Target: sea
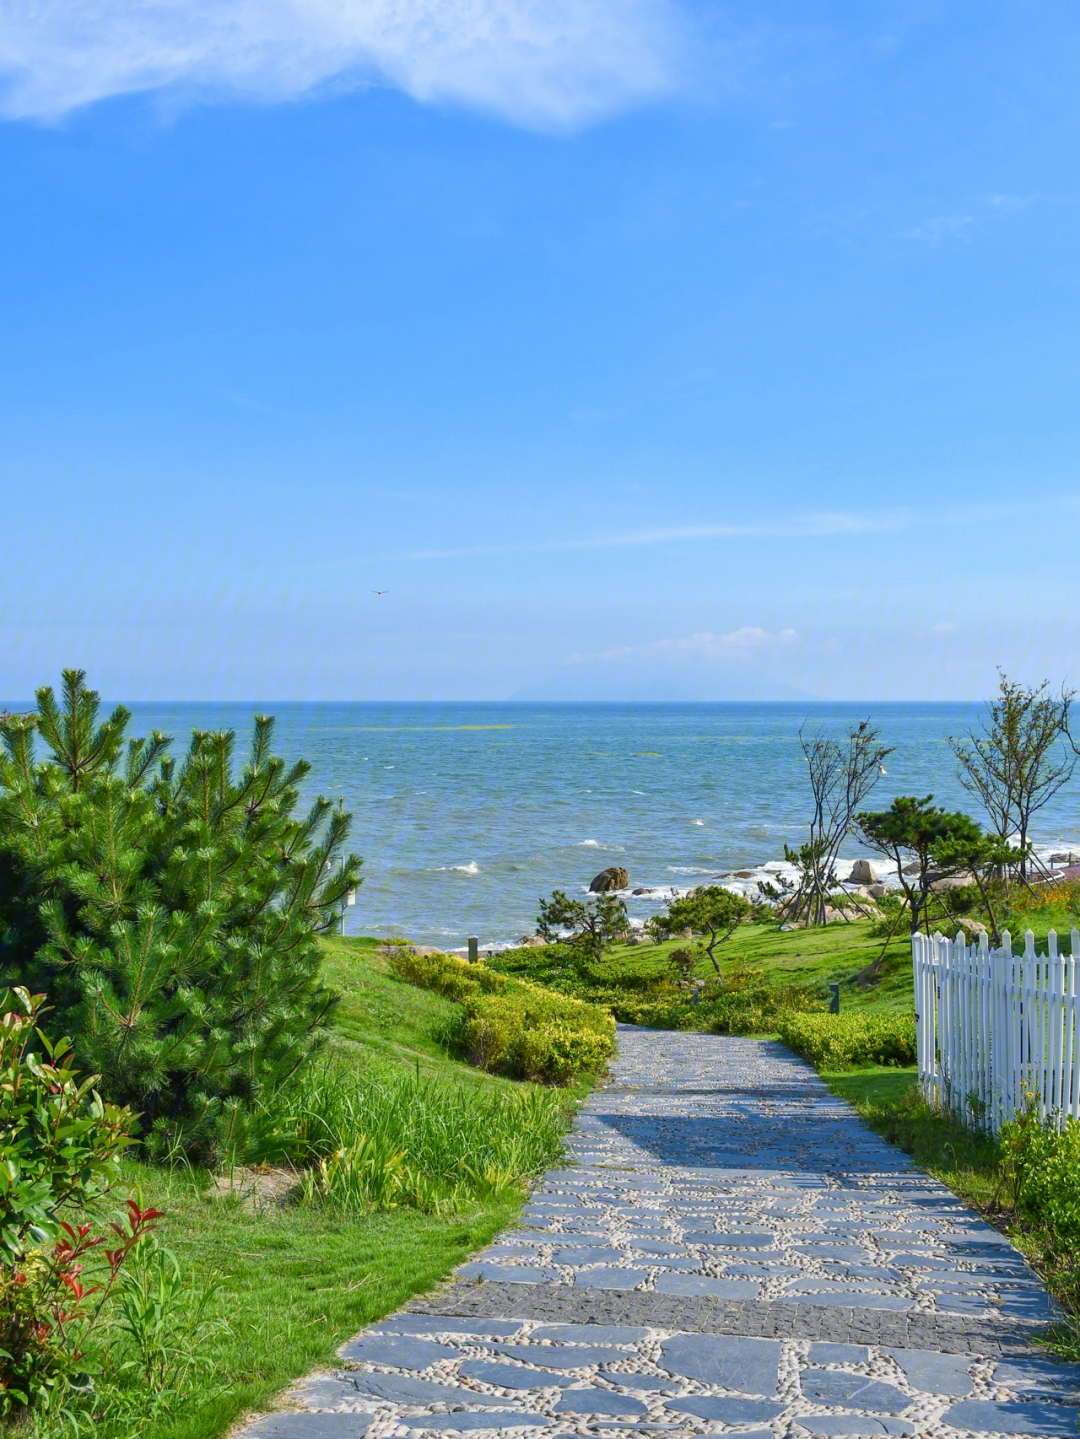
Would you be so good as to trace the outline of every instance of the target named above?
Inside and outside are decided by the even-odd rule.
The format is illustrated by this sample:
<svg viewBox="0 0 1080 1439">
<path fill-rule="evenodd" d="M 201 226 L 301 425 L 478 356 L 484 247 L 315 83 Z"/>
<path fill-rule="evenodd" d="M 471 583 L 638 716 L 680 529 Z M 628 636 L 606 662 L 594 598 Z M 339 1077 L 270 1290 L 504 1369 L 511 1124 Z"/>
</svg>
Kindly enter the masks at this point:
<svg viewBox="0 0 1080 1439">
<path fill-rule="evenodd" d="M 798 732 L 838 732 L 869 718 L 892 751 L 867 805 L 884 809 L 897 794 L 934 795 L 936 803 L 978 814 L 977 805 L 959 784 L 948 740 L 979 724 L 982 706 L 956 703 L 280 703 L 132 703 L 134 734 L 158 728 L 174 736 L 178 752 L 192 729 L 235 729 L 243 752 L 255 712 L 276 715 L 276 749 L 288 759 L 304 758 L 312 765 L 304 795 L 342 799 L 355 818 L 351 846 L 363 859 L 363 884 L 345 919 L 346 933 L 395 937 L 453 950 L 476 935 L 482 950 L 501 948 L 535 931 L 538 899 L 556 889 L 583 894 L 597 871 L 619 864 L 643 895 L 626 897 L 631 917 L 640 923 L 676 892 L 724 875 L 757 876 L 805 838 L 811 798 Z M 1040 814 L 1034 833 L 1041 851 L 1080 849 L 1080 777 L 1072 781 Z M 853 837 L 842 852 L 845 860 L 867 854 Z"/>
</svg>

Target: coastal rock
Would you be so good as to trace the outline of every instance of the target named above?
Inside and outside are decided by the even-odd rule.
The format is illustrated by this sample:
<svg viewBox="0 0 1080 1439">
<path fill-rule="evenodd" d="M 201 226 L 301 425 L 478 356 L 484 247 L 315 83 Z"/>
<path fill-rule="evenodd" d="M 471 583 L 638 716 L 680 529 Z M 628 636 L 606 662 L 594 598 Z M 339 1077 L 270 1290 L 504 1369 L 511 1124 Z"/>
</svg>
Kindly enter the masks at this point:
<svg viewBox="0 0 1080 1439">
<path fill-rule="evenodd" d="M 612 866 L 602 871 L 594 877 L 590 884 L 589 889 L 591 893 L 611 892 L 628 888 L 628 873 L 626 869 L 616 866 Z"/>
<path fill-rule="evenodd" d="M 735 872 L 734 877 L 741 879 L 748 879 L 754 877 L 754 871 L 750 870 L 741 870 Z"/>
<path fill-rule="evenodd" d="M 885 897 L 889 892 L 888 886 L 883 883 L 879 882 L 869 886 L 868 893 L 870 897 L 876 900 Z"/>
<path fill-rule="evenodd" d="M 860 859 L 853 862 L 851 871 L 847 879 L 848 883 L 860 885 L 870 885 L 878 882 L 879 877 L 870 861 L 865 859 Z"/>
<path fill-rule="evenodd" d="M 975 883 L 975 877 L 972 872 L 966 871 L 933 880 L 930 887 L 932 891 L 939 892 L 962 887 Z"/>
<path fill-rule="evenodd" d="M 639 887 L 632 890 L 632 894 L 635 896 L 643 896 L 652 893 L 648 888 Z"/>
<path fill-rule="evenodd" d="M 535 935 L 524 937 L 519 941 L 519 947 L 525 947 L 529 948 L 538 947 L 544 947 L 548 942 L 541 935 Z"/>
</svg>

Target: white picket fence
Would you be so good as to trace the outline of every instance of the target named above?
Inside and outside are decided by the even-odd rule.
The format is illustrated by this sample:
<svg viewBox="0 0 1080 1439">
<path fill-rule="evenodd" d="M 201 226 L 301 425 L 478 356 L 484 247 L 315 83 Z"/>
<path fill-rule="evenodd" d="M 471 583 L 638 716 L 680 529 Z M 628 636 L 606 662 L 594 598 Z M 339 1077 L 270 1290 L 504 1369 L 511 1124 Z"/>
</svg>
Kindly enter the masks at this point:
<svg viewBox="0 0 1080 1439">
<path fill-rule="evenodd" d="M 940 934 L 912 936 L 919 1082 L 924 1096 L 976 1127 L 999 1130 L 1002 1124 L 1033 1104 L 1042 1118 L 1056 1123 L 1069 1114 L 1080 1119 L 1080 931 L 1072 929 L 1070 956 L 1059 955 L 1057 934 L 1050 931 L 1046 955 L 1036 953 L 1033 933 L 1027 931 L 1023 953 L 1015 956 L 1009 932 L 1002 933 L 1002 947 L 990 949 L 985 933 L 979 943 L 969 944 L 961 933 L 953 941 Z"/>
</svg>

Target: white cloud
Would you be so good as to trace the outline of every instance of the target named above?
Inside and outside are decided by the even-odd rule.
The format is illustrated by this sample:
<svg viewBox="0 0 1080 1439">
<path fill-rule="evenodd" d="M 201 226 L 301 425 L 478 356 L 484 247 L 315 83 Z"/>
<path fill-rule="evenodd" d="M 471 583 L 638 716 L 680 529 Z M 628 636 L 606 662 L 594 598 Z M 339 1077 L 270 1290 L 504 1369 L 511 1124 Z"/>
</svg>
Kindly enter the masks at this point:
<svg viewBox="0 0 1080 1439">
<path fill-rule="evenodd" d="M 958 632 L 958 624 L 945 621 L 932 625 L 932 633 L 941 634 L 952 634 Z"/>
<path fill-rule="evenodd" d="M 761 652 L 787 646 L 798 638 L 795 629 L 786 629 L 773 633 L 757 626 L 746 626 L 724 634 L 701 632 L 689 636 L 658 640 L 632 646 L 624 646 L 604 651 L 597 655 L 574 655 L 566 663 L 579 664 L 639 657 L 669 656 L 711 659 L 746 658 Z"/>
<path fill-rule="evenodd" d="M 572 128 L 631 104 L 666 93 L 677 84 L 682 24 L 675 0 L 0 0 L 0 115 L 51 119 L 108 96 L 162 89 L 240 94 L 268 101 L 291 99 L 326 85 L 392 84 L 420 101 L 460 103 L 538 128 Z"/>
</svg>

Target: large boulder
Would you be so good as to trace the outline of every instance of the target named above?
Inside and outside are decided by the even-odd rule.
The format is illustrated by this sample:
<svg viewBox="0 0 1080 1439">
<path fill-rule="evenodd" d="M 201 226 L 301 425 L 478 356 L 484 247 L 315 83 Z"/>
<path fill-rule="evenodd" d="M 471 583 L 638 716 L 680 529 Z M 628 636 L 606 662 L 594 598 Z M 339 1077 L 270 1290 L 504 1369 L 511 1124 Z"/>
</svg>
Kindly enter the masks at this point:
<svg viewBox="0 0 1080 1439">
<path fill-rule="evenodd" d="M 865 859 L 860 859 L 853 862 L 852 868 L 846 882 L 851 884 L 862 885 L 870 885 L 878 882 L 879 877 L 870 861 Z"/>
<path fill-rule="evenodd" d="M 589 886 L 589 892 L 594 893 L 617 891 L 627 888 L 629 882 L 627 870 L 621 867 L 613 866 L 604 870 L 594 877 Z"/>
</svg>

